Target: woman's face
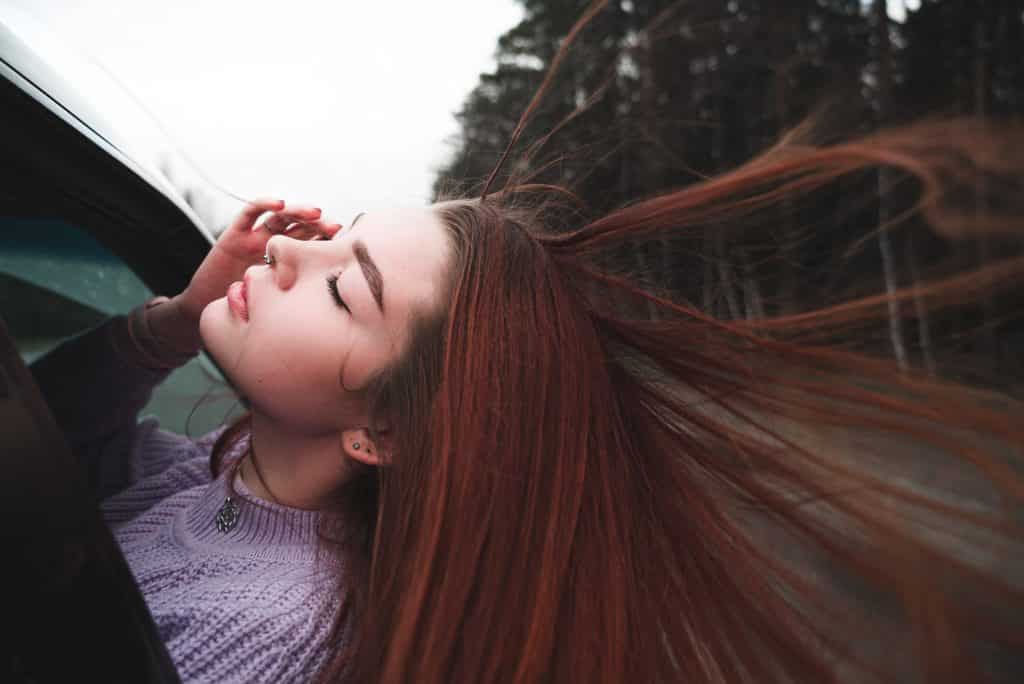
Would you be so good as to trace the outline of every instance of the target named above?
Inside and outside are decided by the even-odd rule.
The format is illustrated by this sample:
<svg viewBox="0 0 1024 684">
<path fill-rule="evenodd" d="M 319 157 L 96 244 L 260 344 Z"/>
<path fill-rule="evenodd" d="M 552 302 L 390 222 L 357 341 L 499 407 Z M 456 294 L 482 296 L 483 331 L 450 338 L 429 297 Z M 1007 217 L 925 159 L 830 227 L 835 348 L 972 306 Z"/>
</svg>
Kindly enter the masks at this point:
<svg viewBox="0 0 1024 684">
<path fill-rule="evenodd" d="M 449 258 L 449 239 L 438 215 L 430 208 L 364 214 L 330 240 L 302 241 L 282 235 L 272 236 L 266 246 L 275 263 L 251 267 L 245 272 L 244 288 L 235 284 L 232 299 L 245 301 L 246 312 L 232 304 L 227 295 L 210 303 L 201 314 L 200 331 L 205 347 L 256 410 L 304 431 L 330 431 L 365 424 L 365 408 L 354 394 L 377 371 L 398 357 L 408 333 L 410 313 L 435 306 L 438 285 Z"/>
</svg>

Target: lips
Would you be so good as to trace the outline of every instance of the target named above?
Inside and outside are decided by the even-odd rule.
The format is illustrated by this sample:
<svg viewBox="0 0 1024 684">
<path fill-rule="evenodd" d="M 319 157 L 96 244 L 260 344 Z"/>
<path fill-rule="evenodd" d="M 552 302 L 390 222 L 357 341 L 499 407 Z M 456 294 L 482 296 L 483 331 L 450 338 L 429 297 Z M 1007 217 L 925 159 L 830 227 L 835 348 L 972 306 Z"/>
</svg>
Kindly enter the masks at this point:
<svg viewBox="0 0 1024 684">
<path fill-rule="evenodd" d="M 247 322 L 249 318 L 246 287 L 244 281 L 236 281 L 231 284 L 227 291 L 227 299 L 229 306 L 233 312 L 243 320 Z"/>
</svg>

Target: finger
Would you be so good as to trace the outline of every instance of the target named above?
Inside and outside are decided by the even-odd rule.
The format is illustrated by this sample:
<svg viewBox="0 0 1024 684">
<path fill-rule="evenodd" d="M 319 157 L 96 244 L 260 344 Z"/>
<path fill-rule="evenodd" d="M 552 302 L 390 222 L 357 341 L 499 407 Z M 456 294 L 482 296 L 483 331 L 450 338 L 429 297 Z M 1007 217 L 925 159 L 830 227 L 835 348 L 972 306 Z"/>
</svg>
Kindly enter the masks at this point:
<svg viewBox="0 0 1024 684">
<path fill-rule="evenodd" d="M 289 208 L 288 210 L 275 212 L 260 225 L 272 233 L 276 233 L 283 232 L 290 224 L 314 221 L 320 218 L 321 209 L 316 208 Z"/>
<path fill-rule="evenodd" d="M 282 213 L 295 217 L 294 220 L 299 221 L 311 221 L 320 219 L 323 211 L 319 208 L 306 205 L 288 205 L 283 209 Z"/>
<path fill-rule="evenodd" d="M 286 231 L 290 233 L 299 230 L 306 232 L 319 234 L 330 237 L 342 229 L 341 224 L 320 220 L 310 221 L 295 222 L 287 227 Z"/>
<path fill-rule="evenodd" d="M 286 228 L 286 234 L 297 239 L 308 239 L 318 237 L 330 239 L 343 227 L 339 224 L 322 221 L 310 221 L 312 222 L 296 223 L 291 225 Z"/>
<path fill-rule="evenodd" d="M 269 211 L 277 211 L 283 209 L 285 205 L 284 201 L 280 200 L 261 198 L 252 201 L 245 206 L 236 218 L 232 224 L 231 229 L 236 230 L 247 230 L 251 229 L 256 220 L 263 214 Z"/>
<path fill-rule="evenodd" d="M 255 227 L 254 230 L 265 229 L 272 234 L 282 233 L 287 226 L 287 225 L 294 222 L 280 215 L 280 214 L 276 212 L 269 215 L 260 225 Z"/>
</svg>

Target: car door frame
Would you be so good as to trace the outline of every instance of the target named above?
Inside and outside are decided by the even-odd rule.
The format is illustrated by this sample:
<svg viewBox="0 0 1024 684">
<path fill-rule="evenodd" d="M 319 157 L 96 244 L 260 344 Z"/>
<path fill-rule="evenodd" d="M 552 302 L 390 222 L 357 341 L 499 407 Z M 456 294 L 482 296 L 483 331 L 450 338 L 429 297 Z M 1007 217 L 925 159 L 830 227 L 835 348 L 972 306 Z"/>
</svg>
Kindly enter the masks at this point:
<svg viewBox="0 0 1024 684">
<path fill-rule="evenodd" d="M 180 682 L 175 669 L 121 553 L 87 493 L 83 466 L 75 461 L 0 318 L 0 445 L 5 445 L 5 510 L 3 536 L 11 554 L 4 557 L 2 585 L 7 596 L 4 631 L 10 635 L 0 641 L 0 677 L 6 681 L 66 681 L 70 680 Z M 0 149 L 5 150 L 0 168 L 0 211 L 11 216 L 56 218 L 79 226 L 127 264 L 152 292 L 173 294 L 182 290 L 212 244 L 212 236 L 186 204 L 72 110 L 53 89 L 40 84 L 47 67 L 0 22 Z"/>
</svg>

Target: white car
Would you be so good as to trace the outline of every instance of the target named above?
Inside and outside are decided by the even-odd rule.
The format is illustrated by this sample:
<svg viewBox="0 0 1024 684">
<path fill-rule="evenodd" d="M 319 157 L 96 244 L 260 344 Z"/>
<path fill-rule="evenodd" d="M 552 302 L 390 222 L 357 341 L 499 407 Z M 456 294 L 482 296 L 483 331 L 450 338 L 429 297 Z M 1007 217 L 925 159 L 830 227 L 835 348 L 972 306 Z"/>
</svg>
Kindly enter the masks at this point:
<svg viewBox="0 0 1024 684">
<path fill-rule="evenodd" d="M 155 293 L 172 295 L 183 288 L 213 242 L 210 231 L 157 167 L 175 154 L 134 145 L 131 134 L 146 114 L 131 110 L 129 96 L 32 19 L 0 8 L 0 457 L 2 461 L 0 532 L 4 550 L 0 569 L 4 627 L 0 641 L 0 682 L 177 682 L 178 678 L 120 552 L 103 523 L 85 485 L 83 466 L 75 462 L 25 365 L 60 340 L 137 305 Z M 202 357 L 176 372 L 161 386 L 145 413 L 155 413 L 167 428 L 200 435 L 226 418 L 223 400 L 186 425 L 186 418 L 209 388 L 220 385 L 214 365 Z M 109 111 L 120 117 L 107 119 L 98 113 Z M 220 393 L 234 401 L 228 388 Z"/>
</svg>

